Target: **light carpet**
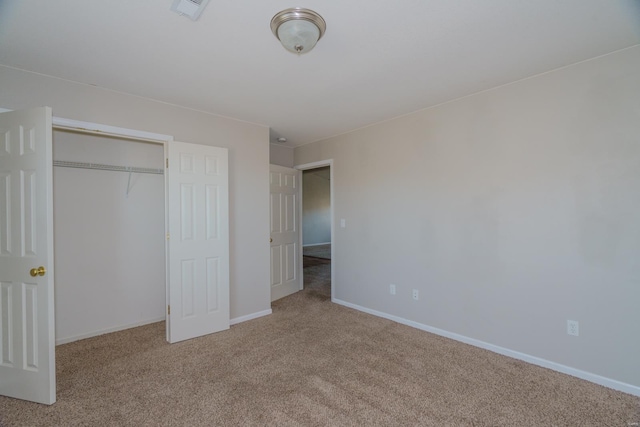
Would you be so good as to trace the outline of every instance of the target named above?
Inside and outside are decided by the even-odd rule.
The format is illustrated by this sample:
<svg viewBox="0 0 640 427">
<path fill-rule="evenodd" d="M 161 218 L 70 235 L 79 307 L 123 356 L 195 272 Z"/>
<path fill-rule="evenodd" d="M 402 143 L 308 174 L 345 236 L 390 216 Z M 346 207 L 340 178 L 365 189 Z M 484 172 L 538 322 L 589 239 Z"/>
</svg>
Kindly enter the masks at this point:
<svg viewBox="0 0 640 427">
<path fill-rule="evenodd" d="M 57 348 L 58 401 L 53 407 L 0 397 L 0 426 L 424 426 L 630 426 L 640 421 L 640 398 L 633 396 L 337 305 L 310 288 L 273 303 L 272 315 L 233 326 L 230 330 L 173 345 L 165 343 L 163 322 L 63 345 Z"/>
<path fill-rule="evenodd" d="M 327 259 L 331 259 L 331 244 L 323 244 L 325 245 L 307 246 L 303 246 L 303 255 L 308 256 Z"/>
</svg>

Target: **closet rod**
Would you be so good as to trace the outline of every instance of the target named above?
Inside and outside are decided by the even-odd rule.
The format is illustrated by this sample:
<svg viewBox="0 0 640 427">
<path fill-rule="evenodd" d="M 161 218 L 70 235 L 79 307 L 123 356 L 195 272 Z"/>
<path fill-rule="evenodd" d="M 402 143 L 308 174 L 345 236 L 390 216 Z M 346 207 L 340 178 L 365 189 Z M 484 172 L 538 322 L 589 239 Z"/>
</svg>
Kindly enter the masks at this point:
<svg viewBox="0 0 640 427">
<path fill-rule="evenodd" d="M 97 129 L 92 129 L 62 124 L 58 124 L 54 123 L 52 126 L 54 129 L 72 132 L 81 133 L 91 134 L 109 137 L 113 137 L 121 139 L 134 140 L 159 144 L 162 144 L 166 141 L 161 139 L 156 139 L 152 137 L 147 137 L 135 135 L 127 134 L 123 134 L 115 132 L 104 131 Z"/>
<path fill-rule="evenodd" d="M 103 170 L 138 173 L 153 174 L 157 174 L 164 175 L 164 169 L 146 168 L 141 167 L 121 166 L 92 163 L 76 162 L 53 160 L 53 166 L 86 169 Z"/>
</svg>

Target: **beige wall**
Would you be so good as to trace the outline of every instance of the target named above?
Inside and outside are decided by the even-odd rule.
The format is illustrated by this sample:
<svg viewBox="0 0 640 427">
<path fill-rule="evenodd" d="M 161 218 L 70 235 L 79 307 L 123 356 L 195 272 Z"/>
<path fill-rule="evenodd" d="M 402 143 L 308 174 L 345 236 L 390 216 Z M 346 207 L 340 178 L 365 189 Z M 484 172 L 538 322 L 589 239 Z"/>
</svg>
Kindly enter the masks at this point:
<svg viewBox="0 0 640 427">
<path fill-rule="evenodd" d="M 329 159 L 334 161 L 335 219 L 346 218 L 346 228 L 335 228 L 334 258 L 336 299 L 363 307 L 635 386 L 640 392 L 640 336 L 640 46 L 545 74 L 296 149 L 295 165 Z M 580 321 L 580 337 L 567 336 L 566 320 Z M 420 301 L 411 300 L 411 288 L 420 290 Z M 397 295 L 389 296 L 389 283 L 397 284 Z"/>
<path fill-rule="evenodd" d="M 172 135 L 178 141 L 229 148 L 230 232 L 230 310 L 232 319 L 270 310 L 269 265 L 269 189 L 268 184 L 269 162 L 269 128 L 220 117 L 95 87 L 61 80 L 0 66 L 0 108 L 19 109 L 45 105 L 53 108 L 53 116 L 151 132 Z"/>
<path fill-rule="evenodd" d="M 294 151 L 293 148 L 272 143 L 270 145 L 270 163 L 273 164 L 286 167 L 293 168 Z"/>
</svg>

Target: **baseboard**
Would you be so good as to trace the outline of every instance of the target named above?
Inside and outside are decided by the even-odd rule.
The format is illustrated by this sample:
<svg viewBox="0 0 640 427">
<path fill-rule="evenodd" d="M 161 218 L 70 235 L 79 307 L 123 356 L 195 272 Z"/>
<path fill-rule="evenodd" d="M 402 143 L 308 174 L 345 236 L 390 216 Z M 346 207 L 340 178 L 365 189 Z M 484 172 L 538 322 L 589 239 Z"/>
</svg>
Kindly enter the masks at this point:
<svg viewBox="0 0 640 427">
<path fill-rule="evenodd" d="M 577 369 L 540 358 L 505 348 L 437 328 L 426 325 L 382 312 L 364 307 L 341 300 L 332 298 L 332 302 L 347 307 L 379 317 L 383 318 L 441 336 L 503 355 L 572 376 L 597 384 L 616 390 L 640 397 L 640 387 L 629 384 Z"/>
<path fill-rule="evenodd" d="M 69 343 L 80 340 L 120 331 L 166 320 L 164 316 L 163 317 L 125 325 L 100 330 L 65 338 L 56 339 L 56 345 L 60 345 Z M 255 319 L 261 317 L 272 314 L 272 310 L 268 309 L 263 311 L 235 318 L 230 320 L 230 325 L 232 325 Z"/>
<path fill-rule="evenodd" d="M 237 317 L 233 319 L 230 320 L 230 325 L 233 325 L 265 316 L 272 314 L 272 309 L 262 311 L 243 316 Z"/>
<path fill-rule="evenodd" d="M 153 319 L 152 319 L 125 325 L 121 325 L 116 327 L 104 329 L 83 334 L 78 335 L 71 337 L 56 339 L 56 345 L 60 345 L 69 343 L 80 340 L 94 337 L 109 333 L 116 332 L 145 325 L 162 321 L 166 321 L 165 316 Z"/>
<path fill-rule="evenodd" d="M 330 245 L 332 243 L 330 242 L 327 242 L 323 243 L 319 243 L 309 244 L 301 245 L 304 247 L 310 247 L 326 245 Z"/>
<path fill-rule="evenodd" d="M 166 320 L 164 316 L 163 317 L 144 321 L 131 324 L 114 327 L 75 336 L 71 337 L 56 339 L 56 345 L 60 345 L 109 333 L 120 331 Z M 255 319 L 261 317 L 272 314 L 272 310 L 268 309 L 263 311 L 235 318 L 230 320 L 230 325 L 232 325 Z"/>
</svg>

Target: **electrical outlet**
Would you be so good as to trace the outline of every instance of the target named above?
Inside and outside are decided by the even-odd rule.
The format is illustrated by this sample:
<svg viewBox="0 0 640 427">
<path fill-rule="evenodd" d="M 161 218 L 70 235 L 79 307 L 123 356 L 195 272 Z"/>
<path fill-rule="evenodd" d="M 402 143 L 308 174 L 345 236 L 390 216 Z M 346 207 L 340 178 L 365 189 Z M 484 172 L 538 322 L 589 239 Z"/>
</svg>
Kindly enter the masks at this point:
<svg viewBox="0 0 640 427">
<path fill-rule="evenodd" d="M 579 336 L 579 322 L 574 320 L 567 320 L 567 334 L 570 335 L 575 336 Z"/>
<path fill-rule="evenodd" d="M 390 295 L 396 295 L 396 285 L 394 284 L 390 284 L 389 287 L 389 291 Z"/>
<path fill-rule="evenodd" d="M 412 294 L 412 296 L 413 300 L 419 300 L 419 291 L 417 289 L 413 289 Z"/>
</svg>

